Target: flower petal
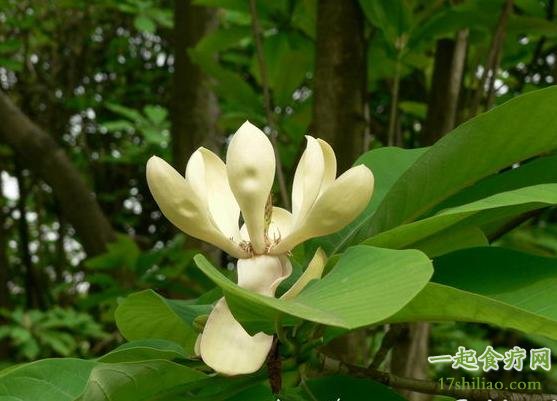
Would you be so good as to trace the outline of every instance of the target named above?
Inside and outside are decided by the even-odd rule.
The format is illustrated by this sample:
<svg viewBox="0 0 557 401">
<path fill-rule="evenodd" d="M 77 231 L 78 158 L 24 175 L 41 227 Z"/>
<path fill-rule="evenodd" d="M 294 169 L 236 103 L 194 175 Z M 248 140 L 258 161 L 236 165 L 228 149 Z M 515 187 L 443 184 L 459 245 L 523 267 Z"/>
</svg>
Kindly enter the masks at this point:
<svg viewBox="0 0 557 401">
<path fill-rule="evenodd" d="M 201 340 L 202 336 L 201 334 L 197 336 L 196 341 L 194 345 L 194 356 L 198 357 L 201 356 L 201 350 L 200 345 L 201 347 Z"/>
<path fill-rule="evenodd" d="M 165 217 L 178 228 L 189 235 L 210 243 L 216 246 L 235 257 L 247 257 L 246 253 L 239 246 L 224 235 L 215 226 L 210 216 L 204 200 L 176 170 L 163 160 L 157 157 L 151 157 L 147 164 L 147 180 L 151 193 Z"/>
<path fill-rule="evenodd" d="M 298 224 L 290 234 L 269 251 L 269 254 L 278 255 L 288 252 L 298 244 L 310 238 L 326 235 L 338 231 L 352 221 L 365 209 L 372 195 L 374 184 L 374 176 L 364 164 L 350 169 L 340 176 L 317 200 L 309 212 L 305 220 Z"/>
<path fill-rule="evenodd" d="M 225 299 L 221 298 L 216 304 L 207 321 L 200 342 L 200 351 L 203 361 L 217 372 L 226 375 L 248 374 L 259 370 L 264 363 L 272 346 L 273 337 L 264 333 L 258 333 L 253 336 L 246 332 L 239 322 L 235 320 L 226 303 Z"/>
<path fill-rule="evenodd" d="M 292 229 L 293 223 L 293 217 L 291 213 L 285 209 L 278 207 L 273 207 L 271 222 L 269 226 L 268 233 L 268 238 L 271 242 L 278 241 L 282 238 L 288 236 Z"/>
<path fill-rule="evenodd" d="M 337 163 L 335 154 L 333 149 L 328 143 L 323 140 L 318 138 L 317 140 L 322 149 L 324 161 L 324 168 L 323 181 L 321 186 L 320 195 L 335 181 L 337 169 Z"/>
<path fill-rule="evenodd" d="M 225 163 L 216 155 L 204 147 L 200 147 L 189 159 L 186 170 L 186 178 L 196 193 L 201 194 L 205 194 L 207 205 L 214 223 L 227 238 L 233 238 L 234 241 L 239 242 L 239 218 L 240 210 L 229 185 Z"/>
<path fill-rule="evenodd" d="M 299 162 L 293 179 L 292 200 L 292 212 L 295 222 L 297 222 L 303 219 L 319 195 L 325 170 L 325 164 L 322 147 L 316 139 L 310 136 L 306 136 L 307 142 L 306 148 Z"/>
<path fill-rule="evenodd" d="M 238 286 L 260 294 L 268 296 L 274 296 L 276 289 L 280 283 L 290 275 L 292 271 L 292 267 L 287 257 L 281 257 L 264 255 L 260 255 L 247 259 L 240 259 L 237 264 L 238 274 Z"/>
<path fill-rule="evenodd" d="M 269 225 L 267 235 L 268 239 L 271 243 L 280 241 L 281 238 L 287 236 L 290 232 L 292 228 L 293 224 L 293 218 L 291 213 L 285 209 L 278 207 L 273 207 L 271 221 Z M 250 242 L 250 238 L 245 223 L 240 230 L 240 237 L 241 241 Z"/>
<path fill-rule="evenodd" d="M 272 345 L 273 337 L 263 333 L 258 333 L 252 336 L 244 330 L 240 323 L 236 321 L 229 309 L 223 297 L 216 304 L 205 325 L 200 344 L 200 350 L 203 361 L 217 372 L 227 375 L 245 374 L 255 372 L 263 365 Z M 292 267 L 288 258 L 262 255 L 246 259 L 239 259 L 237 264 L 238 270 L 238 285 L 246 289 L 264 295 L 273 296 L 279 284 L 291 274 Z"/>
<path fill-rule="evenodd" d="M 252 246 L 256 254 L 260 254 L 264 252 L 266 246 L 265 241 L 265 207 L 273 184 L 275 171 L 275 156 L 271 143 L 265 134 L 249 122 L 245 122 L 233 136 L 228 148 L 226 160 L 227 169 L 230 186 L 239 205 L 248 230 Z"/>
<path fill-rule="evenodd" d="M 289 290 L 284 293 L 280 298 L 286 300 L 295 298 L 307 285 L 310 281 L 316 279 L 320 279 L 322 275 L 327 259 L 325 252 L 319 247 L 313 258 L 309 263 L 307 268 Z"/>
</svg>

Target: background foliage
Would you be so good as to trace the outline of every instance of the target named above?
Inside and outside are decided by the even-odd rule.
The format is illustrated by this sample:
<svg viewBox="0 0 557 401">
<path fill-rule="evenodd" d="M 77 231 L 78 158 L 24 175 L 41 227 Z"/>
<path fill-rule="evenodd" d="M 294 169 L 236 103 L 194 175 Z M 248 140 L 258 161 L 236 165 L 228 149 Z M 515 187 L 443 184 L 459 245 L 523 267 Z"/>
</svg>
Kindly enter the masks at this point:
<svg viewBox="0 0 557 401">
<path fill-rule="evenodd" d="M 267 387 L 247 378 L 231 384 L 176 362 L 190 357 L 196 335 L 194 318 L 207 312 L 224 291 L 233 310 L 250 329 L 272 328 L 278 311 L 284 312 L 286 328 L 305 320 L 336 326 L 324 339 L 336 337 L 326 352 L 360 365 L 371 363 L 388 326 L 401 329 L 385 369 L 406 376 L 433 379 L 455 373 L 424 364 L 427 354 L 453 353 L 458 344 L 480 349 L 489 343 L 502 349 L 556 345 L 540 335 L 557 341 L 557 312 L 553 295 L 556 288 L 557 222 L 557 169 L 556 92 L 551 87 L 557 77 L 557 29 L 554 0 L 398 0 L 394 1 L 258 0 L 254 11 L 247 0 L 94 0 L 26 1 L 0 0 L 0 179 L 0 366 L 11 368 L 12 379 L 51 370 L 52 388 L 40 400 L 131 400 L 138 391 L 130 382 L 103 395 L 101 389 L 117 371 L 132 373 L 147 400 L 178 383 L 192 391 L 211 382 L 215 392 L 244 400 L 269 396 Z M 347 251 L 329 277 L 292 302 L 251 299 L 228 280 L 232 274 L 230 258 L 178 232 L 161 216 L 144 180 L 146 159 L 155 154 L 172 162 L 180 171 L 195 148 L 204 145 L 223 155 L 228 138 L 247 118 L 274 137 L 288 188 L 307 133 L 327 139 L 336 150 L 341 170 L 360 162 L 372 167 L 377 180 L 375 196 L 361 218 L 339 233 L 315 240 L 293 252 L 298 275 L 319 245 L 331 255 Z M 373 392 L 382 400 L 402 398 L 373 381 L 331 376 L 298 383 L 285 367 L 283 399 L 323 399 L 339 388 L 346 389 L 345 400 Z M 428 264 L 425 254 L 434 260 L 434 279 L 404 308 L 380 292 L 382 282 L 398 274 L 401 290 L 416 295 L 426 270 L 396 270 L 411 262 Z M 344 296 L 333 276 L 344 277 L 343 263 L 354 268 L 346 274 L 362 283 L 360 304 L 341 311 L 334 302 Z M 541 379 L 546 392 L 557 392 L 556 374 L 525 372 L 512 380 Z M 357 275 L 370 264 L 356 265 L 360 254 L 381 262 L 374 277 Z M 54 375 L 72 371 L 77 378 L 68 392 Z M 53 357 L 74 357 L 53 368 L 53 359 L 13 368 L 15 364 Z M 13 384 L 24 400 L 40 394 Z M 146 331 L 144 322 L 160 319 L 157 333 Z M 302 306 L 320 305 L 315 315 L 307 315 Z M 274 203 L 286 203 L 277 184 Z M 428 320 L 477 322 L 424 324 Z M 360 329 L 340 338 L 338 329 Z M 491 373 L 489 378 L 507 380 L 503 373 Z M 212 263 L 195 257 L 201 251 Z M 429 300 L 446 300 L 441 307 Z M 373 313 L 368 305 L 381 304 Z M 159 371 L 159 380 L 147 375 Z M 404 393 L 408 399 L 426 399 Z"/>
</svg>

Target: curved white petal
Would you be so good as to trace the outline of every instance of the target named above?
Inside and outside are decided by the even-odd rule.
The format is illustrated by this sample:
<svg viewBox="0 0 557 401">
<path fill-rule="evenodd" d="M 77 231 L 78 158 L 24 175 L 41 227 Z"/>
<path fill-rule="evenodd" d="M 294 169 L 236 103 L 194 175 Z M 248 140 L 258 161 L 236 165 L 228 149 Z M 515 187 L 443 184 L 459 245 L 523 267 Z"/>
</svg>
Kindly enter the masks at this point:
<svg viewBox="0 0 557 401">
<path fill-rule="evenodd" d="M 337 164 L 336 157 L 334 151 L 330 145 L 325 141 L 318 138 L 317 140 L 320 146 L 323 153 L 324 163 L 324 168 L 323 181 L 321 186 L 320 195 L 335 181 L 337 169 Z"/>
<path fill-rule="evenodd" d="M 150 191 L 162 212 L 170 222 L 187 234 L 212 244 L 216 246 L 235 257 L 247 257 L 246 253 L 235 243 L 221 233 L 213 223 L 204 200 L 193 188 L 176 170 L 163 160 L 157 157 L 151 157 L 147 164 L 147 180 Z"/>
<path fill-rule="evenodd" d="M 310 136 L 306 136 L 307 142 L 306 148 L 299 162 L 293 179 L 292 198 L 292 213 L 296 222 L 304 218 L 311 207 L 319 195 L 325 170 L 325 162 L 322 148 L 318 140 Z"/>
<path fill-rule="evenodd" d="M 247 259 L 240 259 L 237 264 L 238 276 L 238 286 L 260 294 L 273 297 L 277 287 L 283 280 L 290 276 L 292 271 L 292 267 L 287 257 L 281 257 L 264 255 L 260 255 Z"/>
<path fill-rule="evenodd" d="M 263 365 L 272 345 L 273 337 L 263 333 L 258 333 L 253 336 L 246 332 L 241 325 L 234 318 L 223 298 L 217 302 L 205 325 L 200 344 L 200 350 L 203 361 L 217 372 L 227 375 L 245 374 L 255 372 Z M 264 295 L 273 296 L 279 284 L 291 274 L 292 267 L 288 258 L 262 255 L 238 260 L 238 285 L 246 289 Z"/>
<path fill-rule="evenodd" d="M 201 340 L 202 336 L 201 334 L 197 336 L 196 341 L 194 345 L 194 356 L 198 357 L 201 356 Z"/>
<path fill-rule="evenodd" d="M 267 234 L 268 239 L 271 244 L 279 242 L 281 238 L 285 237 L 291 232 L 293 224 L 293 217 L 291 213 L 285 209 L 278 207 L 273 207 L 271 220 Z M 241 241 L 250 242 L 249 234 L 245 223 L 240 230 L 240 237 Z"/>
<path fill-rule="evenodd" d="M 200 353 L 203 361 L 217 372 L 226 375 L 248 374 L 259 370 L 264 363 L 272 346 L 273 337 L 264 333 L 258 333 L 253 336 L 246 332 L 239 322 L 235 320 L 223 297 L 217 303 L 208 318 L 200 342 Z"/>
<path fill-rule="evenodd" d="M 292 229 L 293 223 L 293 217 L 291 213 L 285 209 L 278 207 L 273 207 L 271 222 L 269 226 L 268 233 L 268 238 L 271 243 L 280 241 L 280 239 L 289 235 Z"/>
<path fill-rule="evenodd" d="M 248 242 L 250 242 L 250 239 L 246 224 L 243 224 L 240 230 L 240 237 L 241 241 Z"/>
<path fill-rule="evenodd" d="M 186 169 L 186 178 L 194 190 L 199 194 L 203 194 L 206 200 L 209 211 L 214 223 L 227 238 L 232 238 L 236 243 L 239 239 L 239 218 L 240 210 L 229 185 L 226 168 L 225 164 L 217 155 L 205 148 L 201 147 L 190 157 Z"/>
<path fill-rule="evenodd" d="M 308 266 L 302 274 L 289 290 L 284 293 L 280 298 L 286 300 L 294 298 L 305 288 L 310 281 L 316 279 L 320 279 L 322 275 L 327 259 L 325 252 L 319 247 L 312 259 L 309 263 Z"/>
<path fill-rule="evenodd" d="M 227 151 L 226 164 L 230 186 L 239 205 L 250 236 L 252 247 L 256 254 L 260 254 L 264 252 L 266 244 L 264 235 L 265 229 L 265 207 L 273 185 L 275 170 L 275 158 L 272 146 L 266 135 L 260 130 L 249 122 L 245 122 L 233 136 Z"/>
<path fill-rule="evenodd" d="M 365 209 L 373 193 L 374 177 L 370 170 L 364 164 L 350 169 L 340 176 L 317 200 L 307 215 L 306 219 L 297 225 L 290 235 L 285 238 L 269 251 L 270 254 L 279 255 L 288 252 L 298 244 L 310 238 L 326 235 L 338 231 L 352 221 Z"/>
</svg>

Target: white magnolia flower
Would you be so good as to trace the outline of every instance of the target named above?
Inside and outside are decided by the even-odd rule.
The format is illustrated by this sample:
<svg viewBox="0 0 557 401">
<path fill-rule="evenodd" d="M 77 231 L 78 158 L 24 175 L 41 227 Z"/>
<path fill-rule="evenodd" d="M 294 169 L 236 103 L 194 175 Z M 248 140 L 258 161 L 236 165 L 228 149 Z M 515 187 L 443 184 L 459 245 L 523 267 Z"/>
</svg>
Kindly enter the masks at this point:
<svg viewBox="0 0 557 401">
<path fill-rule="evenodd" d="M 217 155 L 202 147 L 192 155 L 187 164 L 185 178 L 159 157 L 152 157 L 147 163 L 147 179 L 150 190 L 164 215 L 179 229 L 192 236 L 212 244 L 239 259 L 237 265 L 239 286 L 267 296 L 274 296 L 277 286 L 291 274 L 292 268 L 287 255 L 297 245 L 310 238 L 326 235 L 339 230 L 356 218 L 367 205 L 373 192 L 374 180 L 371 171 L 363 165 L 352 168 L 336 179 L 336 159 L 332 148 L 323 140 L 307 136 L 307 147 L 301 158 L 294 176 L 292 192 L 292 213 L 282 208 L 268 206 L 275 173 L 275 157 L 271 143 L 265 134 L 249 122 L 245 122 L 233 136 L 228 148 L 225 164 Z M 255 372 L 262 366 L 272 345 L 272 337 L 262 332 L 251 337 L 233 317 L 223 297 L 216 304 L 208 319 L 197 345 L 202 359 L 217 372 L 229 375 Z M 295 285 L 282 297 L 289 298 L 296 296 L 311 279 L 320 278 L 325 262 L 325 255 L 320 250 Z M 239 227 L 240 213 L 245 226 Z"/>
</svg>

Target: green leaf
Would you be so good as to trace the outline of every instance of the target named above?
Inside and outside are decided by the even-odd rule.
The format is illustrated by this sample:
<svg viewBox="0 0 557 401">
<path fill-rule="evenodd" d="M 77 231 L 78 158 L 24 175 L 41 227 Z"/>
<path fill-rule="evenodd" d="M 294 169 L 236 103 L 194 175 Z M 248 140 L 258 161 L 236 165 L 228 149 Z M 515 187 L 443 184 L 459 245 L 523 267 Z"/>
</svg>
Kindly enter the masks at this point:
<svg viewBox="0 0 557 401">
<path fill-rule="evenodd" d="M 141 114 L 137 111 L 133 109 L 126 107 L 122 105 L 111 103 L 106 104 L 106 108 L 113 112 L 126 118 L 137 124 L 141 124 L 145 122 L 145 120 Z"/>
<path fill-rule="evenodd" d="M 196 370 L 165 360 L 152 360 L 122 363 L 102 363 L 90 360 L 68 359 L 48 359 L 13 367 L 0 371 L 0 401 L 116 401 L 143 401 L 152 400 L 152 397 L 174 389 L 187 390 L 184 386 L 200 386 L 195 383 L 203 384 L 207 376 Z"/>
<path fill-rule="evenodd" d="M 309 72 L 313 71 L 313 54 L 314 52 L 313 43 L 301 35 L 283 33 L 279 33 L 266 38 L 264 44 L 264 53 L 267 66 L 267 72 L 269 84 L 273 92 L 275 103 L 281 105 L 292 103 L 292 94 L 302 83 Z M 261 83 L 259 63 L 255 55 L 252 59 L 252 64 L 251 69 L 260 84 Z M 284 68 L 285 65 L 289 65 L 289 68 Z"/>
<path fill-rule="evenodd" d="M 9 54 L 17 51 L 21 49 L 22 48 L 22 44 L 21 40 L 13 38 L 11 39 L 4 39 L 0 45 L 0 54 Z"/>
<path fill-rule="evenodd" d="M 118 235 L 116 240 L 107 245 L 107 251 L 103 254 L 89 259 L 84 263 L 88 268 L 101 270 L 106 269 L 133 268 L 140 254 L 139 248 L 132 238 L 127 235 Z"/>
<path fill-rule="evenodd" d="M 424 290 L 402 310 L 393 317 L 386 320 L 390 322 L 413 321 L 462 321 L 488 323 L 529 333 L 535 333 L 557 339 L 557 305 L 554 301 L 554 295 L 557 290 L 557 259 L 531 255 L 502 248 L 485 247 L 459 251 L 446 255 L 435 260 L 435 274 L 433 279 L 436 283 L 429 283 Z"/>
<path fill-rule="evenodd" d="M 195 51 L 211 56 L 220 51 L 226 50 L 229 48 L 234 47 L 247 40 L 251 40 L 252 32 L 250 27 L 236 26 L 232 26 L 226 29 L 220 28 L 203 36 L 203 38 L 196 44 Z"/>
<path fill-rule="evenodd" d="M 213 77 L 217 82 L 214 88 L 218 95 L 231 102 L 236 104 L 237 107 L 246 112 L 253 113 L 259 113 L 262 109 L 262 104 L 257 93 L 253 89 L 245 80 L 242 76 L 221 66 L 212 55 L 208 55 L 194 49 L 189 50 L 190 58 L 204 70 L 204 72 Z"/>
<path fill-rule="evenodd" d="M 421 119 L 425 119 L 427 111 L 427 104 L 422 102 L 408 101 L 404 101 L 399 103 L 399 108 L 406 113 L 412 115 Z"/>
<path fill-rule="evenodd" d="M 188 304 L 182 301 L 167 300 L 151 290 L 146 290 L 130 295 L 121 302 L 115 312 L 116 323 L 121 333 L 128 341 L 150 339 L 162 339 L 175 342 L 182 346 L 189 355 L 193 355 L 193 349 L 198 334 L 192 327 L 193 320 L 199 315 L 209 313 L 210 306 Z"/>
<path fill-rule="evenodd" d="M 441 139 L 417 160 L 398 180 L 377 210 L 370 223 L 359 234 L 358 239 L 363 240 L 375 234 L 414 220 L 447 198 L 485 177 L 513 164 L 557 148 L 557 114 L 553 113 L 553 106 L 557 101 L 557 87 L 551 87 L 514 98 L 506 103 L 463 124 Z"/>
<path fill-rule="evenodd" d="M 411 223 L 399 226 L 395 228 L 381 233 L 363 242 L 369 245 L 399 249 L 414 246 L 417 242 L 436 234 L 444 233 L 448 235 L 452 233 L 451 229 L 462 229 L 466 227 L 475 227 L 505 218 L 548 206 L 557 204 L 557 184 L 540 184 L 497 194 L 471 203 L 444 210 L 431 217 Z"/>
<path fill-rule="evenodd" d="M 406 33 L 410 30 L 412 14 L 410 8 L 404 0 L 379 1 L 369 0 L 360 0 L 360 4 L 364 13 L 370 22 L 384 32 L 385 36 L 393 46 L 399 48 L 403 47 L 401 40 Z"/>
<path fill-rule="evenodd" d="M 116 121 L 111 121 L 103 123 L 102 125 L 108 132 L 125 131 L 133 131 L 135 128 L 135 126 L 127 120 L 114 120 Z"/>
<path fill-rule="evenodd" d="M 485 2 L 465 3 L 445 9 L 424 20 L 422 24 L 417 24 L 411 35 L 408 46 L 410 48 L 421 48 L 426 44 L 440 38 L 454 38 L 454 33 L 462 29 L 469 29 L 482 32 L 487 33 L 500 13 L 500 5 L 495 2 Z"/>
<path fill-rule="evenodd" d="M 464 228 L 452 230 L 449 236 L 444 231 L 413 244 L 412 248 L 420 250 L 432 258 L 446 254 L 457 250 L 482 246 L 488 246 L 489 242 L 485 234 L 480 228 L 474 227 L 462 227 Z"/>
<path fill-rule="evenodd" d="M 0 372 L 0 401 L 74 401 L 84 388 L 86 384 L 91 371 L 95 365 L 94 361 L 74 359 L 48 359 L 9 368 Z"/>
<path fill-rule="evenodd" d="M 314 240 L 315 248 L 320 246 L 330 255 L 343 250 L 350 245 L 351 240 L 361 228 L 367 225 L 378 207 L 392 186 L 399 178 L 428 148 L 410 149 L 405 149 L 394 147 L 384 147 L 369 151 L 358 158 L 354 165 L 364 164 L 373 172 L 375 179 L 375 189 L 371 200 L 365 210 L 356 220 L 339 232 Z"/>
<path fill-rule="evenodd" d="M 0 66 L 12 71 L 17 72 L 21 71 L 23 68 L 23 62 L 16 60 L 10 58 L 0 57 Z"/>
<path fill-rule="evenodd" d="M 316 18 L 317 0 L 304 0 L 296 2 L 294 10 L 292 16 L 292 22 L 293 26 L 297 28 L 306 34 L 310 39 L 315 39 L 316 32 Z"/>
<path fill-rule="evenodd" d="M 381 384 L 371 380 L 361 379 L 345 376 L 330 376 L 307 381 L 307 385 L 317 400 L 323 400 L 360 401 L 370 399 L 385 401 L 404 401 L 404 398 L 391 389 Z"/>
<path fill-rule="evenodd" d="M 353 329 L 375 323 L 395 313 L 411 300 L 427 283 L 432 273 L 431 261 L 422 253 L 414 250 L 396 251 L 363 246 L 357 246 L 349 249 L 344 253 L 332 271 L 322 279 L 309 286 L 295 299 L 286 301 L 257 294 L 239 287 L 224 276 L 200 254 L 194 258 L 199 268 L 223 290 L 228 304 L 236 318 L 250 330 L 272 330 L 273 324 L 284 313 L 291 318 L 299 318 L 341 328 Z"/>
<path fill-rule="evenodd" d="M 432 214 L 440 210 L 476 201 L 501 192 L 505 192 L 523 187 L 546 183 L 553 183 L 557 182 L 557 155 L 540 157 L 522 164 L 519 166 L 498 174 L 490 176 L 480 181 L 474 185 L 461 191 L 435 207 Z"/>
<path fill-rule="evenodd" d="M 146 361 L 111 364 L 99 363 L 92 371 L 86 387 L 78 401 L 145 401 L 152 400 L 154 396 L 190 383 L 199 381 L 206 378 L 204 374 L 193 369 L 165 360 Z"/>
<path fill-rule="evenodd" d="M 226 401 L 277 401 L 277 397 L 273 395 L 272 391 L 266 386 L 262 384 L 253 386 L 230 397 L 226 397 Z M 290 400 L 290 398 L 285 398 L 285 400 Z"/>
<path fill-rule="evenodd" d="M 526 16 L 512 15 L 509 21 L 507 29 L 508 35 L 534 35 L 545 36 L 551 38 L 555 38 L 557 35 L 557 25 L 552 21 L 550 21 L 545 18 Z"/>
<path fill-rule="evenodd" d="M 137 30 L 142 31 L 149 33 L 154 33 L 156 30 L 156 23 L 149 17 L 145 15 L 138 15 L 134 20 L 134 25 Z"/>
<path fill-rule="evenodd" d="M 146 105 L 143 110 L 148 119 L 155 125 L 161 125 L 166 119 L 168 115 L 168 111 L 163 107 L 156 105 Z"/>
<path fill-rule="evenodd" d="M 288 1 L 284 0 L 272 0 L 268 1 L 257 1 L 257 14 L 261 20 L 273 20 L 273 16 L 276 19 L 283 20 L 288 17 L 289 5 Z M 229 0 L 194 0 L 193 3 L 197 5 L 219 8 L 245 14 L 246 19 L 249 19 L 250 15 L 249 3 L 247 1 Z"/>
<path fill-rule="evenodd" d="M 183 347 L 174 342 L 165 340 L 151 339 L 153 340 L 139 340 L 130 342 L 122 345 L 97 360 L 100 362 L 106 362 L 110 363 L 125 362 L 140 361 L 156 359 L 186 359 L 188 356 Z"/>
</svg>

